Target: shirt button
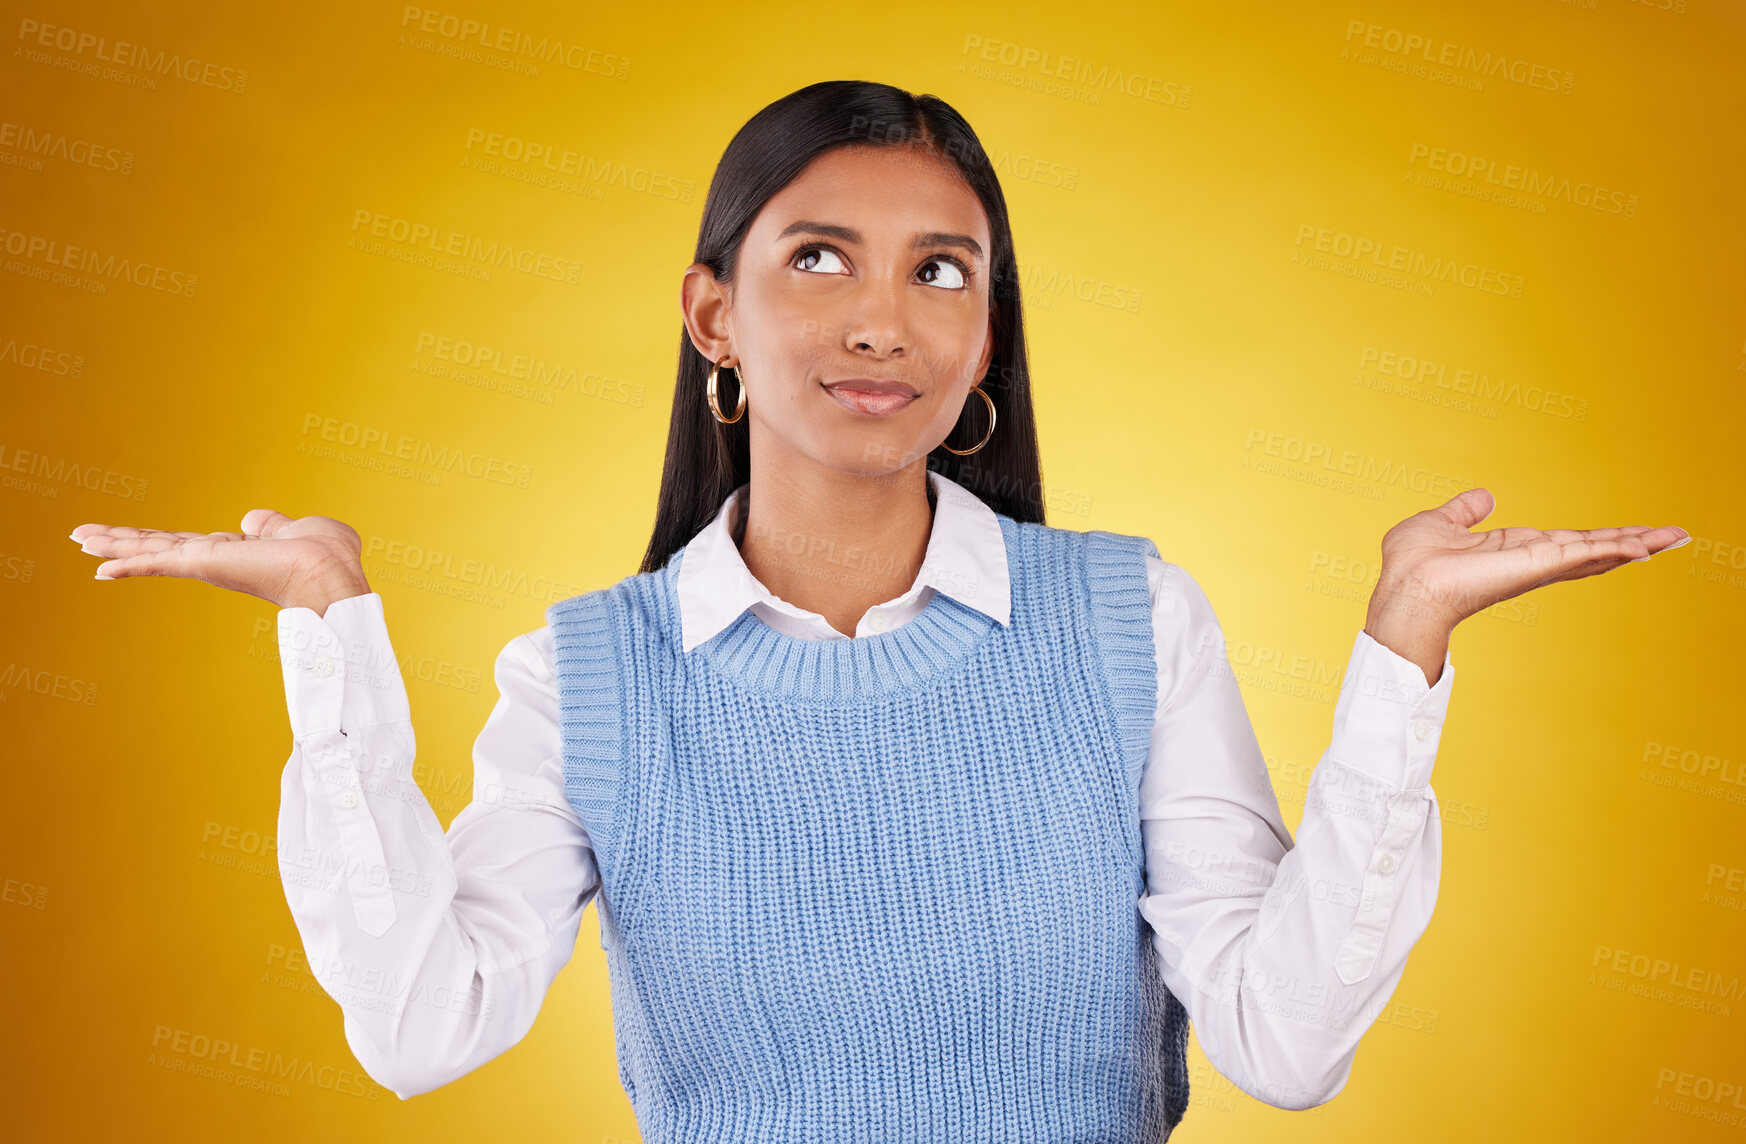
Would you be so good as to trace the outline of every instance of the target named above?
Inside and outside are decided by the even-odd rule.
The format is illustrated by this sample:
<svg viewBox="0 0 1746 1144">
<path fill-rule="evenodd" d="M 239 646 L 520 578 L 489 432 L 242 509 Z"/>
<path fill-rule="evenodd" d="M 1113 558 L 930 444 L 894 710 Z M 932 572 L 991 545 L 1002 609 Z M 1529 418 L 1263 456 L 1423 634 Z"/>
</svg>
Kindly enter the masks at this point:
<svg viewBox="0 0 1746 1144">
<path fill-rule="evenodd" d="M 342 792 L 339 798 L 340 805 L 349 809 L 358 806 L 359 798 L 357 791 L 349 789 Z"/>
<path fill-rule="evenodd" d="M 327 677 L 333 675 L 335 666 L 333 660 L 326 656 L 318 656 L 314 662 L 313 669 L 316 675 L 322 677 Z"/>
<path fill-rule="evenodd" d="M 1395 859 L 1393 855 L 1387 854 L 1383 854 L 1378 862 L 1378 868 L 1381 873 L 1390 873 L 1395 867 Z"/>
<path fill-rule="evenodd" d="M 1433 728 L 1431 721 L 1422 717 L 1415 719 L 1412 725 L 1413 735 L 1420 740 L 1424 740 L 1429 736 Z"/>
</svg>

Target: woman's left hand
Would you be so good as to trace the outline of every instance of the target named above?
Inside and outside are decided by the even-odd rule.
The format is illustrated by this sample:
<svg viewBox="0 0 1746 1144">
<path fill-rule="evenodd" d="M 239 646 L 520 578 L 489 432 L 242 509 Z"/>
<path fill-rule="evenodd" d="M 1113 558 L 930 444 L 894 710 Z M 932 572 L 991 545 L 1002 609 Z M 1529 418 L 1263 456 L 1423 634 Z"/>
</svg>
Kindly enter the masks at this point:
<svg viewBox="0 0 1746 1144">
<path fill-rule="evenodd" d="M 1689 535 L 1677 526 L 1628 526 L 1583 530 L 1512 527 L 1475 532 L 1469 530 L 1495 510 L 1495 499 L 1486 488 L 1471 488 L 1456 495 L 1443 504 L 1412 515 L 1389 529 L 1382 540 L 1382 567 L 1376 592 L 1385 601 L 1404 607 L 1417 619 L 1450 627 L 1496 603 L 1549 583 L 1601 574 L 1684 541 Z"/>
<path fill-rule="evenodd" d="M 1475 532 L 1469 530 L 1495 510 L 1495 499 L 1486 488 L 1469 488 L 1438 506 L 1414 514 L 1389 529 L 1382 540 L 1382 567 L 1371 600 L 1366 628 L 1380 643 L 1412 645 L 1424 656 L 1440 639 L 1445 648 L 1448 633 L 1462 620 L 1494 604 L 1546 584 L 1597 575 L 1688 541 L 1689 533 L 1675 526 L 1626 526 L 1585 530 L 1512 527 Z M 1396 647 L 1401 654 L 1418 659 L 1412 652 Z"/>
</svg>

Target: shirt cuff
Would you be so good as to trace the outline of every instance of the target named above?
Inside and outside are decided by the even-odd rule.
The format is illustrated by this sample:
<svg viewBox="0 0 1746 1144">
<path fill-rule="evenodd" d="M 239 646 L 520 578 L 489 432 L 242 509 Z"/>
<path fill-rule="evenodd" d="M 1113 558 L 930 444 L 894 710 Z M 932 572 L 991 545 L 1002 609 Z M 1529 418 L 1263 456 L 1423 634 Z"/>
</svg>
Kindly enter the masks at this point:
<svg viewBox="0 0 1746 1144">
<path fill-rule="evenodd" d="M 280 657 L 288 711 L 294 737 L 300 740 L 319 733 L 356 729 L 381 723 L 411 719 L 400 668 L 387 631 L 380 594 L 371 592 L 334 601 L 321 616 L 306 606 L 282 608 L 277 615 Z"/>
<path fill-rule="evenodd" d="M 1357 634 L 1336 708 L 1330 754 L 1340 764 L 1364 774 L 1396 790 L 1419 790 L 1428 786 L 1445 719 L 1454 676 L 1451 654 L 1447 652 L 1436 685 L 1427 687 L 1422 668 L 1360 630 Z"/>
</svg>

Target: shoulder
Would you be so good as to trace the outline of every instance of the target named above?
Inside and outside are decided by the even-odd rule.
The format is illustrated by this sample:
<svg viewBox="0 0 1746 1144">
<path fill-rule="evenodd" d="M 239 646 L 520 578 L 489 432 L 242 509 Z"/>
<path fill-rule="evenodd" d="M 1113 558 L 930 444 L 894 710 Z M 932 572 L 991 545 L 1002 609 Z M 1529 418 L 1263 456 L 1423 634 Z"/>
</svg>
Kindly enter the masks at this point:
<svg viewBox="0 0 1746 1144">
<path fill-rule="evenodd" d="M 1064 528 L 1034 522 L 1018 521 L 1003 514 L 995 514 L 1010 544 L 1022 551 L 1081 549 L 1092 559 L 1138 562 L 1142 556 L 1159 557 L 1159 551 L 1149 537 L 1106 530 L 1083 530 Z"/>
<path fill-rule="evenodd" d="M 1220 620 L 1208 596 L 1196 578 L 1180 563 L 1149 556 L 1146 561 L 1151 601 L 1150 615 L 1155 657 L 1164 694 L 1173 694 L 1181 681 L 1212 670 L 1210 657 L 1223 658 L 1224 634 Z"/>
<path fill-rule="evenodd" d="M 651 596 L 676 579 L 683 553 L 683 548 L 672 556 L 664 566 L 653 571 L 630 574 L 609 585 L 566 597 L 553 602 L 546 609 L 547 625 L 557 625 L 613 602 Z"/>
<path fill-rule="evenodd" d="M 1108 560 L 1115 559 L 1130 563 L 1137 562 L 1145 569 L 1150 597 L 1156 602 L 1179 605 L 1191 597 L 1205 598 L 1200 585 L 1187 569 L 1177 562 L 1164 558 L 1158 546 L 1150 536 L 1107 530 L 1076 530 L 1029 522 L 1020 522 L 1000 514 L 1000 520 L 1009 537 L 1032 546 L 1083 546 L 1089 554 Z"/>
<path fill-rule="evenodd" d="M 1020 564 L 1047 565 L 1050 557 L 1075 552 L 1083 556 L 1086 574 L 1096 587 L 1119 585 L 1131 590 L 1143 582 L 1147 601 L 1154 611 L 1179 612 L 1205 600 L 1196 582 L 1184 567 L 1163 557 L 1156 543 L 1149 536 L 1108 530 L 1078 530 L 1017 521 L 1000 514 L 1001 525 Z"/>
<path fill-rule="evenodd" d="M 1181 564 L 1150 554 L 1146 559 L 1149 588 L 1154 612 L 1160 615 L 1175 615 L 1187 618 L 1200 618 L 1211 614 L 1212 606 L 1206 593 L 1195 577 Z"/>
<path fill-rule="evenodd" d="M 548 634 L 554 666 L 572 659 L 593 657 L 615 640 L 615 633 L 639 633 L 633 639 L 654 638 L 677 624 L 678 607 L 676 585 L 683 548 L 659 569 L 625 576 L 613 584 L 560 599 L 546 608 L 547 627 L 541 630 Z"/>
<path fill-rule="evenodd" d="M 501 687 L 506 675 L 512 675 L 536 683 L 550 683 L 555 677 L 554 641 L 551 626 L 547 625 L 515 636 L 507 643 L 497 657 L 496 672 Z"/>
</svg>

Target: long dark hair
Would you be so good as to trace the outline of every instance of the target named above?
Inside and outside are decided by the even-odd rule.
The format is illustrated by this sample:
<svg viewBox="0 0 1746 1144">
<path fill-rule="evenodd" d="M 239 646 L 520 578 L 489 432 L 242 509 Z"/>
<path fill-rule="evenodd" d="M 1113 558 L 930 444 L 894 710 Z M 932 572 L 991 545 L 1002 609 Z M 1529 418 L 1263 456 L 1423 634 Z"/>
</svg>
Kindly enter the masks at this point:
<svg viewBox="0 0 1746 1144">
<path fill-rule="evenodd" d="M 986 446 L 965 457 L 939 446 L 927 456 L 927 467 L 966 487 L 994 510 L 1020 521 L 1044 523 L 1044 501 L 1014 247 L 1006 205 L 995 171 L 974 131 L 956 110 L 939 98 L 871 81 L 834 80 L 810 84 L 764 107 L 733 136 L 716 168 L 704 207 L 694 261 L 707 265 L 721 283 L 730 282 L 745 234 L 764 205 L 822 153 L 843 146 L 920 146 L 956 164 L 982 203 L 990 229 L 990 314 L 995 346 L 982 386 L 995 405 L 997 424 Z M 676 384 L 655 525 L 640 571 L 655 572 L 712 520 L 727 495 L 750 479 L 748 423 L 722 424 L 710 412 L 704 395 L 711 362 L 694 347 L 682 323 Z M 955 448 L 970 448 L 988 431 L 986 406 L 972 394 L 966 404 L 972 415 L 961 418 Z M 724 367 L 718 379 L 718 399 L 725 412 L 734 409 L 739 397 L 737 371 Z"/>
</svg>

